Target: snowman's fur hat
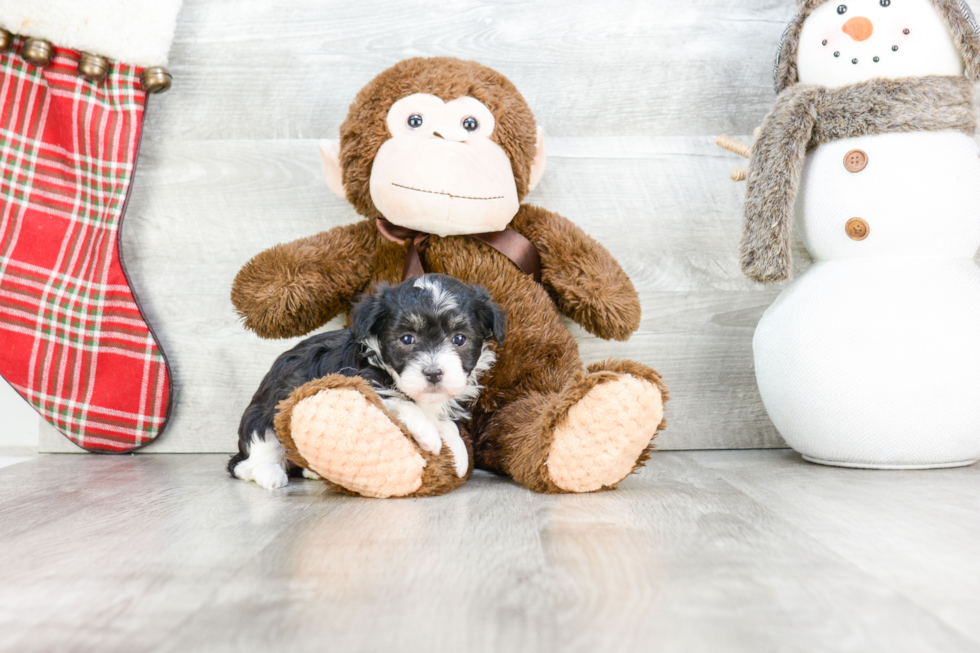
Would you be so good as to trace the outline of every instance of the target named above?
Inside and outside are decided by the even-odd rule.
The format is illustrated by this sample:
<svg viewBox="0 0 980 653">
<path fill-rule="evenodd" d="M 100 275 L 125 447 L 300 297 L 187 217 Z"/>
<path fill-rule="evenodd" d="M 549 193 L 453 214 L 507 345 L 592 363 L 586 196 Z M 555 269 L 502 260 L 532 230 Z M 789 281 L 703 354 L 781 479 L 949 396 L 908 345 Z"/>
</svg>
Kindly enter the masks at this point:
<svg viewBox="0 0 980 653">
<path fill-rule="evenodd" d="M 952 35 L 965 64 L 965 77 L 974 82 L 980 81 L 980 27 L 968 5 L 962 0 L 930 0 L 937 9 Z M 829 0 L 797 0 L 798 13 L 785 30 L 778 49 L 774 67 L 774 85 L 777 93 L 797 82 L 797 51 L 803 24 L 807 17 L 819 6 L 824 4 Z"/>
</svg>

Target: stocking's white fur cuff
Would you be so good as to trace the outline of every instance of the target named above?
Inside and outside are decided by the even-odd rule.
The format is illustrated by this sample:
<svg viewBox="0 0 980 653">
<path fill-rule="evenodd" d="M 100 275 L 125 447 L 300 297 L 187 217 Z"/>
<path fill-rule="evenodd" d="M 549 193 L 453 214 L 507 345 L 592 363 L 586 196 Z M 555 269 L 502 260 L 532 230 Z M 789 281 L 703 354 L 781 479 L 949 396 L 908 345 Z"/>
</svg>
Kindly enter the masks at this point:
<svg viewBox="0 0 980 653">
<path fill-rule="evenodd" d="M 54 45 L 81 50 L 141 67 L 166 65 L 168 52 L 173 39 L 176 19 L 182 0 L 0 0 L 0 26 L 13 33 L 48 40 Z"/>
</svg>

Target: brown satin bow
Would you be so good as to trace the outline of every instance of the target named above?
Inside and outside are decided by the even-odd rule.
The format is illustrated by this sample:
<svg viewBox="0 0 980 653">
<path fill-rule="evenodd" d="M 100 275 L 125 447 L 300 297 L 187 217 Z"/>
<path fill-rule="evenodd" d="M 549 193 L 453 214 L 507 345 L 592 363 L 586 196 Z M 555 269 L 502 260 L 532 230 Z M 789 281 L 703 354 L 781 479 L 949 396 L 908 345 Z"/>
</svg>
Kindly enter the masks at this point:
<svg viewBox="0 0 980 653">
<path fill-rule="evenodd" d="M 541 283 L 541 266 L 540 257 L 534 245 L 525 237 L 513 229 L 507 228 L 501 231 L 473 234 L 467 234 L 468 237 L 476 239 L 492 247 L 512 261 L 525 273 L 533 276 L 536 282 Z M 379 232 L 389 240 L 408 247 L 403 273 L 403 281 L 424 274 L 423 257 L 430 241 L 430 234 L 410 229 L 394 224 L 383 218 L 377 218 L 376 223 Z"/>
</svg>

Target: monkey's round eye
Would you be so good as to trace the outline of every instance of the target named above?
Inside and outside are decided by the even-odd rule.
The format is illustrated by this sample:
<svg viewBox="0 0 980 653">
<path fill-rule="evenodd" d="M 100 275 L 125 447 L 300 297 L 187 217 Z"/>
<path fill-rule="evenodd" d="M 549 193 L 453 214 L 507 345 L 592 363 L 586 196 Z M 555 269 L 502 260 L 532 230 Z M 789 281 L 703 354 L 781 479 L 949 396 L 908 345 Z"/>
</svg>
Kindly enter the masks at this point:
<svg viewBox="0 0 980 653">
<path fill-rule="evenodd" d="M 401 343 L 407 346 L 414 344 L 415 340 L 414 336 L 410 335 L 403 335 L 400 339 Z"/>
<path fill-rule="evenodd" d="M 837 9 L 837 13 L 842 15 L 842 14 L 846 13 L 847 9 L 847 5 L 839 5 Z"/>
<path fill-rule="evenodd" d="M 466 337 L 460 334 L 456 334 L 452 340 L 453 344 L 459 347 L 464 345 L 466 341 Z"/>
<path fill-rule="evenodd" d="M 891 0 L 880 0 L 880 4 L 882 7 L 886 7 L 890 6 L 891 2 Z"/>
<path fill-rule="evenodd" d="M 408 126 L 414 129 L 417 129 L 422 126 L 423 122 L 422 116 L 418 114 L 412 114 L 407 121 Z"/>
<path fill-rule="evenodd" d="M 477 120 L 472 116 L 468 116 L 462 120 L 462 125 L 465 130 L 469 132 L 475 132 L 479 128 L 479 124 Z"/>
</svg>

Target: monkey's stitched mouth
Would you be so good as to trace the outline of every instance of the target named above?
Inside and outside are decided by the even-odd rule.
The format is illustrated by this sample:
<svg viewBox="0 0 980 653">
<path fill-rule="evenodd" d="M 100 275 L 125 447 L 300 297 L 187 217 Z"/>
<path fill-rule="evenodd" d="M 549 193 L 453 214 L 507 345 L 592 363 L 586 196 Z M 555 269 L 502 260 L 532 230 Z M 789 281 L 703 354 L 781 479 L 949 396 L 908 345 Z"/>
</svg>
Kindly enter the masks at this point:
<svg viewBox="0 0 980 653">
<path fill-rule="evenodd" d="M 474 197 L 454 195 L 446 192 L 419 189 L 403 185 L 392 182 L 392 185 L 401 188 L 418 192 L 443 195 L 448 196 L 454 199 L 483 200 L 505 199 L 505 196 L 485 197 Z"/>
</svg>

